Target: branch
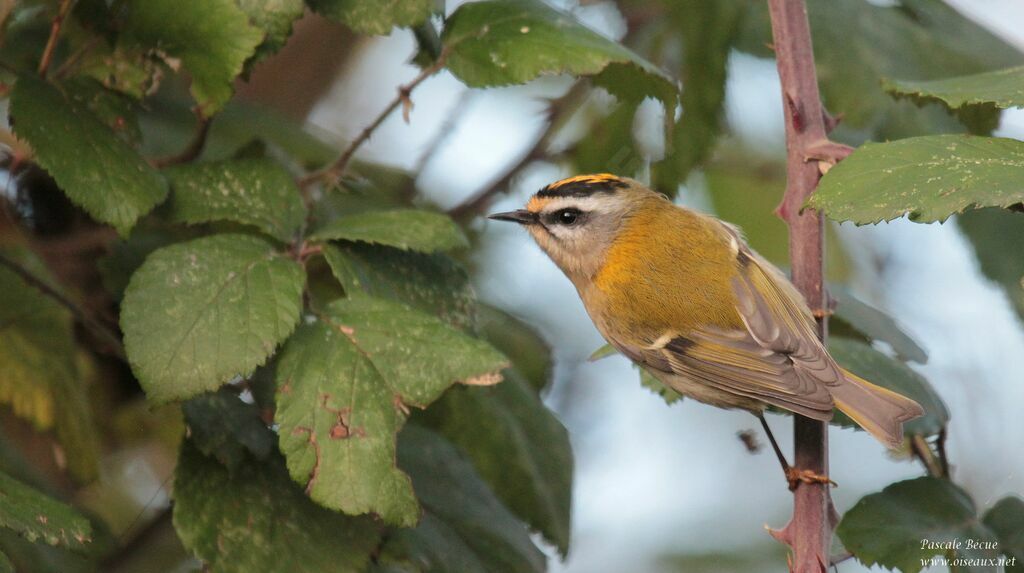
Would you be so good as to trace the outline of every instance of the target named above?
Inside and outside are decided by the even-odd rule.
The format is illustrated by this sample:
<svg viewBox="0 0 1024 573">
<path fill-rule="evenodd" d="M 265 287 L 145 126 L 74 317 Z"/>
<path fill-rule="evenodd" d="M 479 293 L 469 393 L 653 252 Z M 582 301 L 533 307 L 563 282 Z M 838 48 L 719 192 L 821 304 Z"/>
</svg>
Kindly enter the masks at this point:
<svg viewBox="0 0 1024 573">
<path fill-rule="evenodd" d="M 204 149 L 209 133 L 213 118 L 205 116 L 197 106 L 194 111 L 198 121 L 195 133 L 192 139 L 186 147 L 182 151 L 175 155 L 167 157 L 154 159 L 150 161 L 153 167 L 160 169 L 193 161 L 201 155 Z"/>
<path fill-rule="evenodd" d="M 38 69 L 38 73 L 41 77 L 45 77 L 49 68 L 53 54 L 57 44 L 63 23 L 71 9 L 74 0 L 61 0 L 58 11 L 51 25 L 51 31 L 43 52 Z"/>
<path fill-rule="evenodd" d="M 73 302 L 20 264 L 0 253 L 0 266 L 5 267 L 19 276 L 22 280 L 56 301 L 70 311 L 77 320 L 109 345 L 112 352 L 120 358 L 125 359 L 126 355 L 120 338 L 115 331 L 94 318 Z"/>
<path fill-rule="evenodd" d="M 823 282 L 824 220 L 820 213 L 802 207 L 817 186 L 823 168 L 817 163 L 832 164 L 840 159 L 845 149 L 828 143 L 825 115 L 818 90 L 810 30 L 804 0 L 768 0 L 778 70 L 781 84 L 785 118 L 787 154 L 787 189 L 777 213 L 789 226 L 789 243 L 793 283 L 803 295 L 818 318 L 818 334 L 823 343 L 827 335 L 828 298 Z M 838 519 L 826 484 L 801 484 L 794 490 L 794 512 L 791 520 L 782 530 L 772 531 L 772 535 L 792 548 L 790 570 L 799 573 L 824 572 L 827 567 L 833 529 Z M 795 467 L 828 476 L 828 424 L 794 414 Z"/>
<path fill-rule="evenodd" d="M 552 102 L 548 112 L 548 124 L 535 141 L 530 150 L 493 182 L 448 211 L 453 218 L 458 219 L 476 214 L 486 208 L 497 193 L 506 191 L 512 180 L 518 173 L 532 162 L 545 157 L 551 141 L 582 99 L 588 94 L 589 85 L 585 82 L 577 82 L 567 93 Z"/>
<path fill-rule="evenodd" d="M 371 136 L 374 132 L 399 106 L 403 106 L 403 113 L 408 123 L 408 111 L 413 107 L 410 98 L 411 92 L 424 81 L 442 69 L 446 62 L 450 50 L 446 46 L 432 64 L 421 71 L 412 81 L 405 85 L 399 86 L 397 95 L 377 117 L 374 121 L 365 127 L 356 139 L 352 141 L 339 157 L 330 165 L 320 170 L 312 172 L 302 177 L 297 181 L 297 185 L 304 190 L 318 182 L 335 182 L 340 179 L 355 153 Z"/>
</svg>

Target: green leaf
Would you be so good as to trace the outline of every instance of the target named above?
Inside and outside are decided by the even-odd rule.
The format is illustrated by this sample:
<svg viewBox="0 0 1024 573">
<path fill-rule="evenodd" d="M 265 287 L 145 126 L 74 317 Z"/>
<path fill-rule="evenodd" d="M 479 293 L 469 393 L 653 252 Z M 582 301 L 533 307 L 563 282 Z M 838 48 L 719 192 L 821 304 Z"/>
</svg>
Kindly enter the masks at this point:
<svg viewBox="0 0 1024 573">
<path fill-rule="evenodd" d="M 984 525 L 994 532 L 998 540 L 1000 552 L 1008 558 L 1013 558 L 1017 561 L 1012 565 L 1007 564 L 1006 573 L 1018 572 L 1024 569 L 1024 499 L 1017 496 L 1011 496 L 1002 499 L 987 511 L 983 518 Z"/>
<path fill-rule="evenodd" d="M 956 221 L 957 225 L 971 243 L 983 274 L 1003 288 L 1011 304 L 1017 311 L 1018 315 L 1024 318 L 1024 257 L 1019 256 L 1024 245 L 1024 215 L 1004 209 L 987 208 L 969 211 L 957 217 Z"/>
<path fill-rule="evenodd" d="M 222 387 L 220 390 L 195 397 L 184 403 L 182 409 L 188 429 L 188 434 L 196 448 L 205 455 L 214 457 L 230 470 L 234 470 L 250 455 L 258 460 L 266 460 L 275 449 L 276 436 L 261 419 L 259 408 L 255 404 L 243 402 L 235 392 Z"/>
<path fill-rule="evenodd" d="M 417 528 L 397 530 L 391 533 L 383 547 L 380 561 L 386 564 L 407 564 L 415 570 L 436 572 L 455 571 L 462 573 L 529 573 L 545 571 L 545 558 L 529 538 L 526 528 L 507 510 L 481 480 L 470 463 L 461 457 L 454 447 L 432 432 L 410 424 L 399 438 L 398 464 L 412 476 L 416 492 L 424 507 L 424 514 Z"/>
<path fill-rule="evenodd" d="M 907 435 L 933 436 L 939 433 L 949 423 L 949 413 L 944 403 L 925 378 L 901 362 L 885 355 L 861 341 L 832 335 L 828 341 L 828 351 L 841 366 L 868 381 L 901 394 L 918 402 L 925 410 L 925 416 L 904 423 L 904 429 Z M 832 422 L 845 427 L 858 427 L 841 412 L 837 412 Z"/>
<path fill-rule="evenodd" d="M 469 457 L 477 471 L 506 506 L 537 530 L 565 556 L 569 549 L 571 492 L 573 461 L 567 430 L 543 404 L 530 384 L 516 369 L 505 369 L 503 383 L 490 387 L 454 387 L 423 413 L 427 424 L 447 438 Z"/>
<path fill-rule="evenodd" d="M 428 253 L 438 251 L 460 248 L 468 246 L 468 241 L 456 224 L 446 215 L 434 212 L 414 209 L 396 209 L 385 211 L 370 211 L 341 217 L 331 221 L 314 232 L 310 238 L 317 241 L 342 240 L 379 244 L 401 249 Z"/>
<path fill-rule="evenodd" d="M 70 199 L 99 221 L 111 224 L 122 236 L 126 236 L 138 218 L 147 213 L 166 197 L 166 187 L 158 173 L 107 126 L 81 103 L 65 96 L 53 86 L 28 75 L 19 76 L 11 97 L 11 115 L 17 135 L 33 147 L 35 161 L 51 175 Z"/>
<path fill-rule="evenodd" d="M 92 528 L 88 520 L 71 507 L 44 494 L 18 481 L 4 473 L 0 472 L 0 526 L 13 530 L 30 541 L 42 541 L 50 545 L 79 550 L 84 550 L 91 541 Z"/>
<path fill-rule="evenodd" d="M 593 76 L 595 84 L 603 87 L 622 101 L 635 101 L 645 96 L 655 97 L 663 103 L 666 109 L 674 110 L 678 99 L 677 83 L 655 66 L 620 44 L 604 37 L 583 26 L 570 15 L 550 7 L 538 0 L 486 0 L 462 5 L 447 20 L 442 37 L 443 46 L 449 51 L 447 66 L 452 73 L 470 87 L 484 87 L 524 83 L 543 75 L 562 74 Z"/>
<path fill-rule="evenodd" d="M 79 350 L 77 354 L 68 375 L 51 380 L 51 389 L 56 407 L 55 412 L 54 432 L 66 459 L 68 472 L 78 481 L 84 483 L 91 481 L 98 477 L 100 460 L 102 455 L 101 439 L 92 414 L 89 383 L 96 379 L 95 365 L 87 352 Z M 49 358 L 59 360 L 55 355 L 52 339 Z"/>
<path fill-rule="evenodd" d="M 394 467 L 394 436 L 405 420 L 406 404 L 425 407 L 456 381 L 494 383 L 496 372 L 506 365 L 505 359 L 485 342 L 466 336 L 433 317 L 393 302 L 367 297 L 338 300 L 326 307 L 318 322 L 302 326 L 284 348 L 277 367 L 278 392 L 276 421 L 280 426 L 280 444 L 293 479 L 305 484 L 312 498 L 323 505 L 349 513 L 377 512 L 386 522 L 409 526 L 417 521 L 417 504 L 407 477 Z"/>
<path fill-rule="evenodd" d="M 888 343 L 902 360 L 908 360 L 923 364 L 927 362 L 927 354 L 910 336 L 906 334 L 891 316 L 856 298 L 842 285 L 830 284 L 828 288 L 830 293 L 838 302 L 833 319 L 839 320 L 847 324 L 857 331 L 871 339 Z"/>
<path fill-rule="evenodd" d="M 916 100 L 940 100 L 950 108 L 958 108 L 971 105 L 994 104 L 997 108 L 1024 107 L 1024 66 L 964 76 L 928 81 L 886 80 L 883 85 L 884 89 L 891 94 L 909 96 Z"/>
<path fill-rule="evenodd" d="M 217 162 L 192 164 L 173 168 L 167 171 L 172 190 L 169 215 L 172 220 L 192 224 L 221 220 L 227 220 L 253 226 L 285 243 L 294 240 L 305 219 L 306 210 L 294 181 L 287 171 L 270 160 L 260 159 L 240 159 Z"/>
<path fill-rule="evenodd" d="M 273 455 L 265 462 L 244 462 L 233 473 L 213 459 L 203 456 L 191 442 L 185 441 L 175 474 L 173 523 L 185 547 L 203 561 L 211 572 L 238 573 L 255 571 L 278 573 L 336 571 L 346 573 L 361 573 L 368 564 L 370 555 L 380 538 L 379 528 L 369 519 L 346 516 L 321 507 L 308 499 L 290 479 L 279 456 Z"/>
<path fill-rule="evenodd" d="M 466 270 L 453 259 L 441 253 L 427 254 L 362 243 L 339 243 L 326 245 L 323 252 L 333 274 L 341 284 L 347 296 L 352 297 L 365 294 L 400 302 L 441 318 L 456 327 L 465 328 L 473 325 L 475 301 Z"/>
<path fill-rule="evenodd" d="M 315 11 L 326 17 L 342 22 L 359 33 L 380 35 L 389 33 L 394 26 L 409 27 L 417 25 L 425 21 L 434 9 L 434 0 L 306 0 L 307 4 Z"/>
<path fill-rule="evenodd" d="M 633 125 L 639 101 L 615 104 L 607 115 L 599 115 L 593 118 L 586 131 L 586 135 L 576 145 L 571 154 L 577 171 L 581 173 L 596 173 L 601 172 L 631 174 L 638 173 L 644 163 L 645 159 L 633 135 Z"/>
<path fill-rule="evenodd" d="M 968 540 L 976 542 L 995 542 L 995 536 L 979 522 L 974 503 L 968 494 L 948 480 L 930 477 L 922 477 L 892 484 L 881 491 L 864 497 L 844 515 L 836 531 L 846 548 L 863 563 L 869 566 L 877 564 L 906 573 L 918 573 L 924 566 L 923 561 L 933 556 L 941 555 L 971 559 L 993 558 L 996 554 L 990 550 L 968 548 Z M 926 542 L 938 544 L 960 544 L 959 550 L 925 546 Z M 967 570 L 989 570 L 980 568 Z"/>
<path fill-rule="evenodd" d="M 1020 172 L 1024 164 L 1024 142 L 1006 138 L 992 138 L 961 135 L 943 135 L 918 137 L 878 144 L 867 143 L 827 172 L 808 204 L 823 211 L 832 219 L 863 224 L 890 220 L 908 214 L 917 222 L 939 221 L 972 207 L 1007 206 L 1024 201 L 1024 187 L 1020 180 Z"/>
<path fill-rule="evenodd" d="M 113 242 L 108 249 L 108 253 L 97 261 L 97 266 L 100 273 L 103 285 L 116 301 L 120 302 L 129 283 L 132 274 L 142 265 L 149 254 L 158 249 L 188 237 L 183 233 L 175 233 L 168 229 L 156 228 L 139 228 L 133 229 L 129 237 Z"/>
<path fill-rule="evenodd" d="M 163 73 L 163 69 L 150 51 L 138 46 L 118 45 L 108 49 L 102 42 L 96 49 L 88 50 L 82 58 L 78 73 L 83 76 L 91 77 L 108 89 L 117 91 L 139 100 L 155 92 L 159 87 Z"/>
<path fill-rule="evenodd" d="M 125 35 L 131 45 L 160 50 L 169 57 L 179 59 L 192 78 L 191 92 L 204 115 L 211 116 L 220 110 L 231 97 L 233 91 L 232 82 L 242 71 L 244 62 L 253 55 L 257 46 L 264 40 L 264 32 L 249 24 L 249 18 L 234 0 L 131 0 Z"/>
<path fill-rule="evenodd" d="M 302 266 L 278 252 L 267 241 L 247 235 L 225 234 L 207 237 L 162 248 L 152 253 L 131 279 L 122 304 L 121 323 L 130 364 L 150 399 L 159 402 L 186 398 L 217 388 L 235 376 L 246 375 L 262 363 L 291 332 L 299 318 L 304 277 Z"/>
<path fill-rule="evenodd" d="M 648 370 L 632 362 L 630 363 L 638 370 L 640 383 L 642 387 L 658 395 L 669 405 L 670 405 L 682 399 L 683 395 L 671 388 L 667 386 L 655 377 Z M 592 353 L 587 361 L 593 362 L 611 356 L 619 354 L 617 350 L 610 344 L 606 344 Z"/>
<path fill-rule="evenodd" d="M 0 550 L 0 573 L 15 573 L 14 566 L 5 554 Z"/>
<path fill-rule="evenodd" d="M 257 49 L 253 60 L 257 60 L 275 53 L 283 47 L 292 33 L 293 23 L 303 15 L 304 5 L 302 0 L 236 0 L 241 10 L 247 14 L 252 25 L 264 31 L 265 35 L 264 39 Z"/>
<path fill-rule="evenodd" d="M 531 385 L 538 393 L 546 387 L 551 380 L 553 365 L 550 347 L 540 335 L 527 324 L 511 315 L 491 306 L 484 305 L 480 308 L 478 324 L 479 331 L 484 338 L 510 359 L 513 366 Z"/>
</svg>

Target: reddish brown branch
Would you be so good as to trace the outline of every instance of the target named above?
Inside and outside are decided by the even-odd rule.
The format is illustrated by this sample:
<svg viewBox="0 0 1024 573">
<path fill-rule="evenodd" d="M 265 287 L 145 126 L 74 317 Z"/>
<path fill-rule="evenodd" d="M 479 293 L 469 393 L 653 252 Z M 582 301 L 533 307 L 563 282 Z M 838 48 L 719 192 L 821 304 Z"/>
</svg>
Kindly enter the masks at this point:
<svg viewBox="0 0 1024 573">
<path fill-rule="evenodd" d="M 403 115 L 408 122 L 408 113 L 412 106 L 410 96 L 412 91 L 424 81 L 442 69 L 446 62 L 449 50 L 445 47 L 432 65 L 425 68 L 410 82 L 399 87 L 396 96 L 380 114 L 357 136 L 334 162 L 322 169 L 310 173 L 298 179 L 297 183 L 300 189 L 305 189 L 317 182 L 335 182 L 342 176 L 355 153 L 372 135 L 377 128 L 397 109 L 401 106 L 403 110 Z"/>
<path fill-rule="evenodd" d="M 818 163 L 830 165 L 841 159 L 845 149 L 828 143 L 826 122 L 817 83 L 809 24 L 804 0 L 768 0 L 775 50 L 784 106 L 787 153 L 787 189 L 777 212 L 789 227 L 789 243 L 793 282 L 804 296 L 812 309 L 817 310 L 819 337 L 824 341 L 827 335 L 828 301 L 823 282 L 824 220 L 820 213 L 802 208 L 817 186 L 822 170 Z M 781 530 L 771 532 L 775 537 L 792 547 L 790 569 L 799 573 L 824 572 L 827 567 L 833 529 L 838 518 L 832 503 L 828 486 L 821 483 L 802 483 L 794 490 L 794 511 L 791 521 Z M 828 423 L 794 415 L 795 468 L 828 476 Z"/>
<path fill-rule="evenodd" d="M 38 73 L 41 77 L 45 77 L 51 62 L 54 51 L 58 42 L 63 23 L 71 9 L 74 0 L 62 0 L 59 6 L 57 14 L 52 22 L 50 34 L 41 57 L 38 69 Z"/>
<path fill-rule="evenodd" d="M 212 123 L 212 117 L 205 116 L 197 107 L 194 111 L 197 118 L 197 124 L 195 132 L 192 139 L 182 151 L 172 156 L 161 158 L 151 160 L 151 164 L 157 168 L 163 168 L 186 163 L 193 161 L 201 155 L 205 147 L 206 143 Z"/>
</svg>

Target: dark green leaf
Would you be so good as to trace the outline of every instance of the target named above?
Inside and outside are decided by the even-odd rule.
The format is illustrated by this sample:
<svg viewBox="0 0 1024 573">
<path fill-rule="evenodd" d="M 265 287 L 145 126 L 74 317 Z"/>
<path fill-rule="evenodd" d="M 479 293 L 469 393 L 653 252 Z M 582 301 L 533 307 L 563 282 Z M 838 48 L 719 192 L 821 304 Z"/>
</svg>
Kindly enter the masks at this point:
<svg viewBox="0 0 1024 573">
<path fill-rule="evenodd" d="M 952 109 L 971 105 L 992 104 L 999 108 L 1024 107 L 1024 67 L 1015 67 L 996 71 L 931 81 L 888 80 L 883 84 L 886 91 L 892 94 L 910 96 L 917 100 L 940 100 Z"/>
<path fill-rule="evenodd" d="M 304 277 L 302 267 L 278 252 L 266 241 L 252 236 L 224 234 L 172 245 L 155 251 L 132 277 L 122 304 L 121 322 L 126 348 L 133 370 L 151 399 L 158 402 L 186 398 L 217 388 L 235 376 L 247 374 L 263 362 L 291 332 L 299 318 Z"/>
<path fill-rule="evenodd" d="M 150 253 L 160 248 L 185 238 L 185 234 L 181 236 L 169 230 L 158 228 L 140 228 L 133 230 L 128 238 L 119 240 L 111 244 L 108 253 L 98 260 L 97 264 L 104 286 L 116 301 L 120 301 L 133 273 L 141 266 Z"/>
<path fill-rule="evenodd" d="M 1024 318 L 1024 258 L 1020 254 L 1024 248 L 1024 215 L 999 208 L 988 208 L 969 211 L 957 217 L 956 223 L 971 243 L 982 272 L 986 277 L 1000 285 L 1005 291 L 1009 300 L 1020 316 Z"/>
<path fill-rule="evenodd" d="M 394 300 L 439 317 L 457 327 L 464 328 L 472 326 L 474 314 L 474 299 L 466 270 L 453 259 L 441 253 L 426 254 L 367 244 L 343 242 L 324 246 L 324 255 L 334 275 L 350 297 L 364 294 Z"/>
<path fill-rule="evenodd" d="M 138 218 L 147 213 L 166 197 L 166 186 L 157 172 L 84 105 L 73 98 L 69 99 L 54 87 L 31 76 L 19 76 L 11 98 L 11 115 L 17 135 L 33 147 L 35 161 L 49 173 L 70 199 L 99 221 L 111 224 L 122 236 L 126 236 Z"/>
<path fill-rule="evenodd" d="M 86 107 L 118 136 L 131 145 L 137 144 L 141 139 L 141 132 L 138 124 L 136 104 L 129 97 L 106 88 L 98 82 L 90 78 L 78 77 L 68 81 L 64 84 L 65 94 Z"/>
<path fill-rule="evenodd" d="M 871 339 L 885 342 L 889 344 L 901 359 L 917 362 L 922 364 L 927 362 L 927 354 L 911 337 L 904 332 L 892 317 L 876 308 L 861 301 L 852 295 L 846 288 L 839 285 L 830 284 L 828 288 L 831 295 L 837 300 L 838 304 L 833 318 L 846 323 L 857 331 Z"/>
<path fill-rule="evenodd" d="M 15 573 L 14 565 L 11 562 L 3 552 L 0 552 L 0 573 Z"/>
<path fill-rule="evenodd" d="M 595 76 L 594 83 L 606 89 L 622 101 L 635 101 L 647 95 L 661 100 L 667 109 L 674 111 L 678 95 L 676 82 L 655 66 L 621 45 L 594 32 L 577 22 L 572 16 L 552 8 L 538 0 L 487 0 L 461 5 L 446 22 L 441 42 L 449 52 L 447 68 L 471 88 L 524 83 L 543 75 L 567 73 L 576 75 Z"/>
<path fill-rule="evenodd" d="M 529 573 L 545 571 L 545 558 L 532 542 L 525 527 L 508 511 L 487 487 L 467 461 L 446 441 L 430 431 L 410 425 L 403 431 L 399 441 L 398 464 L 412 476 L 416 492 L 424 507 L 424 515 L 417 528 L 394 531 L 384 545 L 381 560 L 385 563 L 406 563 L 418 570 L 431 573 L 457 572 L 462 573 Z"/>
<path fill-rule="evenodd" d="M 522 321 L 496 308 L 487 305 L 480 307 L 478 326 L 482 336 L 510 359 L 514 368 L 529 381 L 536 392 L 540 392 L 550 381 L 553 365 L 550 347 L 538 332 Z"/>
<path fill-rule="evenodd" d="M 238 573 L 255 571 L 279 573 L 336 571 L 346 573 L 361 573 L 368 563 L 370 553 L 379 542 L 379 528 L 369 519 L 346 516 L 323 508 L 308 499 L 290 479 L 279 456 L 273 455 L 265 462 L 244 462 L 232 473 L 214 459 L 204 457 L 192 443 L 186 442 L 183 446 L 175 475 L 174 525 L 184 545 L 206 564 L 211 572 Z"/>
<path fill-rule="evenodd" d="M 440 400 L 424 412 L 427 423 L 459 447 L 470 459 L 481 476 L 506 506 L 537 530 L 565 556 L 569 548 L 571 491 L 573 459 L 567 431 L 551 412 L 547 410 L 529 383 L 514 368 L 503 371 L 505 380 L 492 388 L 458 387 L 450 389 Z"/>
<path fill-rule="evenodd" d="M 440 213 L 414 209 L 396 209 L 385 211 L 370 211 L 341 217 L 333 220 L 314 232 L 310 238 L 318 241 L 343 240 L 379 244 L 402 249 L 429 253 L 435 251 L 448 250 L 469 246 L 465 236 L 449 216 Z"/>
<path fill-rule="evenodd" d="M 922 477 L 892 484 L 881 491 L 864 497 L 844 515 L 836 531 L 846 548 L 863 563 L 869 566 L 877 564 L 906 573 L 916 573 L 924 568 L 924 561 L 933 556 L 945 556 L 972 559 L 994 558 L 996 553 L 987 549 L 968 548 L 968 542 L 995 542 L 995 536 L 979 522 L 974 503 L 965 492 L 948 480 L 930 477 Z M 944 549 L 958 542 L 960 549 Z M 928 542 L 942 545 L 938 547 L 925 546 Z M 983 568 L 967 568 L 974 571 L 991 570 Z"/>
<path fill-rule="evenodd" d="M 842 367 L 871 382 L 899 393 L 918 402 L 925 410 L 925 416 L 904 423 L 904 431 L 910 435 L 932 436 L 938 434 L 949 421 L 949 413 L 944 403 L 925 378 L 920 375 L 898 360 L 891 358 L 860 341 L 832 335 L 828 342 L 829 352 Z M 838 411 L 832 422 L 845 427 L 857 427 L 854 423 Z"/>
<path fill-rule="evenodd" d="M 1013 565 L 1007 564 L 1005 573 L 1012 573 L 1024 570 L 1024 499 L 1017 496 L 1011 496 L 1002 499 L 986 512 L 983 518 L 984 525 L 994 532 L 999 542 L 999 551 L 1008 558 L 1016 559 Z"/>
<path fill-rule="evenodd" d="M 637 173 L 644 164 L 644 158 L 633 135 L 633 124 L 639 102 L 617 103 L 606 116 L 595 117 L 587 130 L 586 135 L 576 145 L 572 153 L 578 173 L 596 173 L 601 172 L 631 174 Z"/>
<path fill-rule="evenodd" d="M 252 25 L 264 31 L 266 37 L 257 49 L 254 60 L 274 54 L 284 46 L 292 32 L 293 23 L 303 15 L 304 5 L 302 0 L 237 0 L 239 6 L 248 16 Z"/>
<path fill-rule="evenodd" d="M 194 164 L 172 168 L 167 173 L 171 184 L 170 219 L 191 224 L 222 220 L 229 220 L 253 226 L 283 242 L 293 241 L 305 219 L 306 210 L 294 181 L 287 171 L 271 161 L 260 159 L 241 159 L 226 161 Z"/>
<path fill-rule="evenodd" d="M 66 459 L 68 473 L 81 483 L 90 482 L 98 476 L 102 450 L 99 433 L 95 423 L 91 407 L 89 383 L 94 381 L 96 377 L 95 366 L 90 355 L 83 351 L 78 351 L 69 376 L 56 378 L 50 382 L 55 404 L 54 432 Z M 50 346 L 50 359 L 54 359 L 54 348 Z"/>
<path fill-rule="evenodd" d="M 44 494 L 18 481 L 4 473 L 0 472 L 0 526 L 14 530 L 20 535 L 31 541 L 40 540 L 50 545 L 82 550 L 91 542 L 92 528 L 88 520 L 71 507 Z"/>
<path fill-rule="evenodd" d="M 278 392 L 276 421 L 280 426 L 280 447 L 287 457 L 289 470 L 295 480 L 306 485 L 311 497 L 323 505 L 350 513 L 377 512 L 386 522 L 408 526 L 416 523 L 417 504 L 407 477 L 394 467 L 394 435 L 405 421 L 406 405 L 426 406 L 454 382 L 496 383 L 498 371 L 506 365 L 505 358 L 484 342 L 464 335 L 433 317 L 393 302 L 367 297 L 337 300 L 326 308 L 318 322 L 301 327 L 284 348 L 277 367 Z"/>
<path fill-rule="evenodd" d="M 1024 201 L 1024 187 L 1019 176 L 1024 164 L 1024 142 L 1006 138 L 991 138 L 962 135 L 921 136 L 877 145 L 869 142 L 827 172 L 809 203 L 813 207 L 824 211 L 831 219 L 864 224 L 890 220 L 910 213 L 912 219 L 919 222 L 939 221 L 972 207 L 1007 206 Z"/>
<path fill-rule="evenodd" d="M 163 74 L 163 69 L 153 55 L 143 47 L 119 45 L 109 49 L 102 44 L 95 49 L 87 51 L 80 65 L 79 74 L 93 78 L 108 89 L 116 91 L 140 100 L 154 92 L 158 87 Z"/>
<path fill-rule="evenodd" d="M 396 26 L 407 27 L 416 25 L 425 21 L 434 8 L 434 0 L 305 0 L 311 8 L 324 16 L 344 23 L 354 30 L 366 34 L 387 34 Z"/>
<path fill-rule="evenodd" d="M 236 392 L 223 388 L 218 391 L 205 394 L 188 400 L 182 407 L 191 440 L 197 449 L 205 455 L 214 457 L 231 470 L 235 469 L 250 455 L 259 460 L 265 460 L 274 450 L 276 437 L 261 419 L 259 408 L 254 404 L 243 402 Z"/>
<path fill-rule="evenodd" d="M 249 18 L 234 0 L 130 0 L 130 10 L 125 35 L 133 45 L 160 50 L 168 56 L 179 59 L 192 78 L 191 92 L 204 115 L 211 116 L 220 110 L 233 94 L 232 82 L 242 71 L 244 62 L 254 54 L 256 47 L 264 40 L 264 32 L 249 24 Z"/>
</svg>

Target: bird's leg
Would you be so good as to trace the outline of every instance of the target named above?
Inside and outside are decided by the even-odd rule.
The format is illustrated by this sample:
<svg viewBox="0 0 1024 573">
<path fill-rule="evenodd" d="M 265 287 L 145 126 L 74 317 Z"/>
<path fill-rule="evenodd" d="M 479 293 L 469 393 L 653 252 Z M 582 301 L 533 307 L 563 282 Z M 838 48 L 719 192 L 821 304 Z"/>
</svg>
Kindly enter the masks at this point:
<svg viewBox="0 0 1024 573">
<path fill-rule="evenodd" d="M 754 413 L 760 421 L 768 437 L 770 443 L 781 465 L 788 483 L 790 491 L 795 490 L 799 483 L 822 483 L 834 486 L 838 485 L 826 476 L 818 474 L 810 470 L 801 470 L 794 467 L 789 464 L 781 450 L 762 412 Z"/>
</svg>

